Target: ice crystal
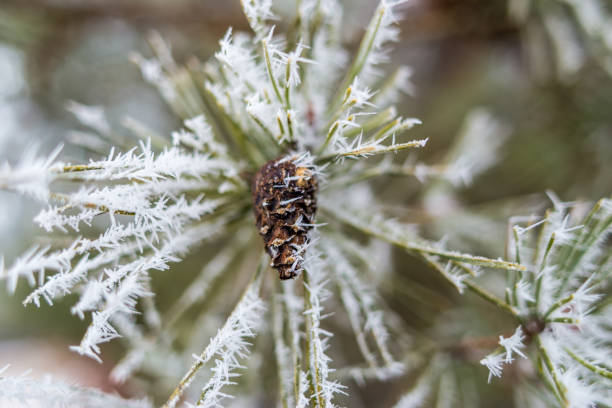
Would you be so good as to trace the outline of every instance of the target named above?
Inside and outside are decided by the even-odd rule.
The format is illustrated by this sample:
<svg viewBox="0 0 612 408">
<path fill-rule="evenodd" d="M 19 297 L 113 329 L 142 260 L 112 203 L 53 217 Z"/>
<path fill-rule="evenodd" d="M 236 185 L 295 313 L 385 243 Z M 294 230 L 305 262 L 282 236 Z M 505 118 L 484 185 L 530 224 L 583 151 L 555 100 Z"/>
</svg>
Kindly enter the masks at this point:
<svg viewBox="0 0 612 408">
<path fill-rule="evenodd" d="M 525 339 L 525 335 L 524 335 L 521 327 L 519 326 L 511 337 L 507 338 L 500 336 L 499 343 L 505 350 L 505 362 L 508 363 L 512 362 L 513 358 L 513 354 L 515 353 L 524 358 L 527 357 L 519 350 L 525 347 L 523 342 Z"/>
<path fill-rule="evenodd" d="M 501 377 L 502 371 L 502 366 L 504 362 L 504 357 L 500 354 L 496 355 L 490 355 L 481 360 L 480 363 L 485 366 L 486 366 L 489 372 L 488 382 L 491 382 L 492 377 Z"/>
</svg>

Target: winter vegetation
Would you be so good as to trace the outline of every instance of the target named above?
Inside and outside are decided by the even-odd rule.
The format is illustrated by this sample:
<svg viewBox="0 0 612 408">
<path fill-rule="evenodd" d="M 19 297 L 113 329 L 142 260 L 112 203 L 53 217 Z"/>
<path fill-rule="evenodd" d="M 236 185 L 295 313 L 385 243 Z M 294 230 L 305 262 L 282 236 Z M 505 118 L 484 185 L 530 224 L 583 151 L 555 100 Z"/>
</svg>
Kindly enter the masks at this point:
<svg viewBox="0 0 612 408">
<path fill-rule="evenodd" d="M 169 43 L 156 33 L 149 37 L 153 56 L 131 55 L 145 81 L 155 87 L 183 126 L 167 136 L 135 120 L 126 121 L 130 136 L 120 136 L 102 108 L 71 101 L 65 106 L 88 131 L 87 136 L 69 140 L 94 153 L 88 161 L 72 162 L 61 146 L 44 155 L 32 148 L 19 158 L 0 163 L 0 189 L 23 195 L 45 207 L 32 220 L 46 236 L 13 260 L 0 259 L 0 278 L 11 294 L 29 285 L 23 305 L 34 308 L 71 300 L 70 314 L 88 324 L 80 341 L 69 349 L 101 363 L 108 343 L 119 343 L 124 353 L 110 373 L 115 384 L 135 382 L 147 398 L 129 399 L 56 381 L 0 375 L 0 404 L 5 401 L 44 406 L 176 407 L 270 406 L 327 408 L 356 405 L 351 398 L 370 384 L 399 384 L 400 390 L 379 406 L 410 407 L 480 406 L 477 382 L 491 386 L 510 377 L 515 406 L 612 407 L 611 200 L 565 202 L 549 191 L 547 210 L 513 214 L 508 220 L 505 253 L 486 256 L 450 239 L 435 239 L 418 221 L 449 215 L 462 191 L 499 162 L 514 126 L 482 106 L 471 109 L 451 146 L 436 160 L 419 159 L 430 138 L 410 135 L 422 121 L 397 114 L 401 97 L 416 93 L 408 66 L 387 72 L 392 45 L 399 40 L 399 21 L 411 6 L 407 0 L 381 0 L 357 45 L 350 52 L 343 42 L 341 3 L 335 0 L 298 0 L 294 21 L 285 32 L 271 0 L 241 0 L 250 33 L 227 29 L 210 61 L 175 62 Z M 612 72 L 611 18 L 599 0 L 537 2 L 510 0 L 510 11 L 520 24 L 543 26 L 554 44 L 559 75 L 575 74 L 589 52 L 607 72 Z M 405 300 L 418 305 L 444 296 L 479 302 L 438 314 L 425 332 L 406 326 L 396 308 L 378 291 L 394 284 L 392 262 L 398 253 L 426 266 L 429 280 L 438 280 L 445 293 L 417 292 L 422 283 L 411 279 Z M 167 307 L 159 308 L 154 281 L 159 275 L 175 273 L 177 265 L 207 245 L 223 242 Z M 427 210 L 410 221 L 397 217 L 374 184 L 397 178 L 418 183 Z M 281 174 L 261 201 L 255 199 L 257 173 L 269 163 Z M 479 320 L 478 309 L 491 309 L 505 327 L 500 330 L 469 330 Z M 478 229 L 471 224 L 444 232 L 468 243 L 478 238 Z M 253 214 L 272 212 L 292 223 L 256 226 Z M 277 258 L 295 278 L 279 281 Z M 578 29 L 581 39 L 568 42 L 565 37 Z M 313 188 L 316 202 L 304 191 Z M 264 382 L 271 390 L 261 397 Z"/>
</svg>

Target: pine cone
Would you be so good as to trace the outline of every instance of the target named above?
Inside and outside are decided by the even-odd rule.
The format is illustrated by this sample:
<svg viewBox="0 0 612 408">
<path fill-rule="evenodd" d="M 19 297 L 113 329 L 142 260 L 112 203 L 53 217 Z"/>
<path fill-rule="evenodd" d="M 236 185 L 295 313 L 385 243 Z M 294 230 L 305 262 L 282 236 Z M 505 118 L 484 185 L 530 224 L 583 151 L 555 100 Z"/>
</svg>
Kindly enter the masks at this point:
<svg viewBox="0 0 612 408">
<path fill-rule="evenodd" d="M 272 259 L 271 266 L 278 270 L 280 279 L 290 279 L 296 276 L 302 265 L 303 255 L 308 242 L 308 232 L 312 227 L 316 210 L 316 200 L 317 182 L 313 167 L 308 165 L 296 164 L 296 158 L 281 158 L 266 163 L 257 173 L 254 178 L 252 190 L 256 223 L 259 233 L 263 237 L 266 250 Z"/>
</svg>

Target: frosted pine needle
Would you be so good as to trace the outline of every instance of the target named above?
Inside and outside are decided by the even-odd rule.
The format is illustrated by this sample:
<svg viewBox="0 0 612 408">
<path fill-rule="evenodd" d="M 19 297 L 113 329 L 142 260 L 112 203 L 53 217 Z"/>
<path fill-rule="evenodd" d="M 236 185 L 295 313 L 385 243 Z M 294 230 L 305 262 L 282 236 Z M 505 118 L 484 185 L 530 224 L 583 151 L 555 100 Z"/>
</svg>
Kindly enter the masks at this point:
<svg viewBox="0 0 612 408">
<path fill-rule="evenodd" d="M 259 271 L 228 318 L 223 326 L 211 340 L 208 345 L 200 355 L 194 355 L 195 362 L 185 375 L 164 406 L 170 408 L 175 407 L 186 388 L 190 386 L 197 372 L 206 364 L 213 361 L 215 366 L 211 368 L 213 374 L 202 389 L 197 405 L 204 407 L 217 407 L 228 395 L 221 391 L 223 387 L 234 384 L 233 378 L 239 376 L 234 371 L 244 368 L 239 362 L 248 356 L 249 348 L 248 339 L 254 336 L 265 307 L 263 302 L 258 295 L 261 278 Z"/>
<path fill-rule="evenodd" d="M 38 379 L 31 378 L 26 374 L 15 377 L 1 375 L 5 368 L 0 370 L 0 406 L 34 406 L 57 407 L 84 407 L 99 408 L 108 407 L 145 408 L 153 407 L 149 400 L 127 400 L 116 395 L 104 393 L 98 390 L 71 385 L 48 376 Z"/>
</svg>

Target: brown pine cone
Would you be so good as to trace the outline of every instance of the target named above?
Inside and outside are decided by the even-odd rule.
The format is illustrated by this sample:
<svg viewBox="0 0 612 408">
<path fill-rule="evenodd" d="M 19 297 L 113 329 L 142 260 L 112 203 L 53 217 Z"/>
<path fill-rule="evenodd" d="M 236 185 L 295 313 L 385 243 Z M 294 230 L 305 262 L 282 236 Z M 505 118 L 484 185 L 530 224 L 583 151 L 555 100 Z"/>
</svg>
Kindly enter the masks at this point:
<svg viewBox="0 0 612 408">
<path fill-rule="evenodd" d="M 308 231 L 313 228 L 316 204 L 317 180 L 312 166 L 296 164 L 296 157 L 272 160 L 265 164 L 256 174 L 253 181 L 252 191 L 256 223 L 259 233 L 263 237 L 266 250 L 272 259 L 271 266 L 278 270 L 280 279 L 290 279 L 296 276 L 302 265 L 305 248 L 308 242 Z"/>
</svg>

